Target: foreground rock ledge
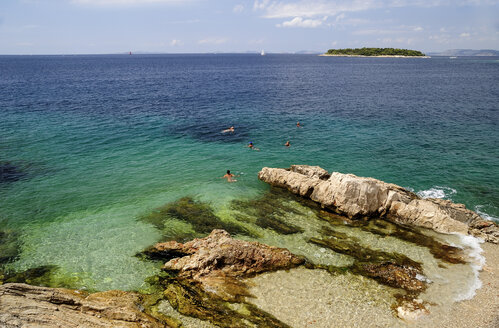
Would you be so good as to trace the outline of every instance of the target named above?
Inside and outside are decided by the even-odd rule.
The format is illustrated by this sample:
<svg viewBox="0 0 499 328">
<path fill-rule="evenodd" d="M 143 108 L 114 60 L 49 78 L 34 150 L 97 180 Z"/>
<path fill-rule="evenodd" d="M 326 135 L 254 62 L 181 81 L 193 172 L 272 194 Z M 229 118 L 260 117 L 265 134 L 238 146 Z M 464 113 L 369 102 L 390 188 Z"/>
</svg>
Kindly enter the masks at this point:
<svg viewBox="0 0 499 328">
<path fill-rule="evenodd" d="M 323 207 L 351 218 L 370 217 L 380 217 L 396 223 L 428 228 L 441 233 L 451 233 L 470 234 L 493 243 L 499 243 L 499 226 L 493 222 L 484 220 L 476 213 L 465 208 L 464 204 L 455 204 L 450 201 L 441 199 L 423 199 L 411 192 L 397 185 L 388 183 L 372 178 L 359 177 L 352 174 L 345 174 L 334 172 L 330 174 L 325 170 L 317 166 L 299 165 L 292 165 L 290 169 L 272 168 L 264 167 L 258 174 L 259 179 L 274 186 L 283 187 L 294 193 L 319 203 Z"/>
<path fill-rule="evenodd" d="M 105 328 L 121 327 L 126 328 L 147 328 L 166 327 L 162 323 L 144 313 L 139 294 L 121 291 L 110 291 L 91 294 L 74 290 L 59 288 L 38 287 L 25 284 L 11 283 L 0 286 L 0 327 L 49 327 L 72 328 L 70 327 Z"/>
</svg>

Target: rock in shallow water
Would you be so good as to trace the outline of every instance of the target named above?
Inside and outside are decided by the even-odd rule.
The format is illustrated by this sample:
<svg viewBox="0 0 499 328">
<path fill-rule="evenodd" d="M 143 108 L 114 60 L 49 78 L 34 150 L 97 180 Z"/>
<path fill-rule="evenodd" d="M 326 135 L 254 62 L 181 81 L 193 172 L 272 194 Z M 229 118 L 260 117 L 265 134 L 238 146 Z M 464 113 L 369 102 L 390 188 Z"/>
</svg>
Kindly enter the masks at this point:
<svg viewBox="0 0 499 328">
<path fill-rule="evenodd" d="M 171 259 L 163 266 L 164 272 L 154 278 L 162 296 L 166 298 L 175 310 L 184 315 L 193 316 L 203 320 L 207 320 L 220 327 L 287 327 L 287 325 L 276 319 L 271 315 L 246 302 L 245 297 L 250 296 L 243 279 L 263 272 L 291 268 L 303 263 L 305 259 L 295 256 L 286 249 L 269 246 L 256 242 L 249 242 L 233 239 L 225 230 L 213 230 L 209 236 L 184 243 L 173 241 L 157 244 L 148 250 L 149 254 L 155 251 L 161 254 L 179 254 L 178 258 Z"/>
<path fill-rule="evenodd" d="M 223 290 L 223 285 L 227 283 L 232 284 L 239 278 L 245 278 L 263 272 L 290 268 L 302 264 L 305 260 L 294 255 L 286 249 L 274 247 L 256 242 L 249 242 L 233 239 L 225 230 L 213 230 L 209 236 L 201 239 L 195 239 L 183 244 L 174 241 L 156 244 L 154 248 L 159 252 L 172 251 L 188 254 L 183 257 L 172 259 L 163 265 L 163 269 L 176 271 L 178 277 L 192 279 L 211 290 Z"/>
<path fill-rule="evenodd" d="M 364 217 L 382 217 L 397 223 L 429 228 L 442 233 L 453 233 L 470 234 L 480 237 L 489 242 L 499 243 L 499 226 L 492 222 L 483 220 L 478 214 L 465 208 L 463 204 L 455 204 L 449 201 L 438 199 L 422 199 L 415 194 L 399 186 L 371 178 L 358 177 L 352 174 L 345 174 L 334 172 L 325 180 L 327 176 L 322 168 L 303 165 L 294 165 L 289 169 L 272 168 L 264 167 L 258 174 L 259 179 L 272 185 L 285 188 L 296 194 L 313 200 L 320 203 L 323 207 L 351 218 Z"/>
<path fill-rule="evenodd" d="M 9 162 L 0 162 L 0 183 L 5 183 L 18 181 L 26 176 L 26 173 L 21 170 L 16 166 L 13 164 Z"/>
</svg>

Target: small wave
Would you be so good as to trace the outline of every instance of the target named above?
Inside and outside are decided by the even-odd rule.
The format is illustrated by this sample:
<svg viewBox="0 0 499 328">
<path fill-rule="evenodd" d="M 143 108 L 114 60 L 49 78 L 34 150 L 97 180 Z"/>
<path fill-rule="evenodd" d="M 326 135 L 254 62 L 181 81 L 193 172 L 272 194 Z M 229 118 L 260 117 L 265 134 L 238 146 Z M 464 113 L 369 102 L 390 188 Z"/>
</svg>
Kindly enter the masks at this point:
<svg viewBox="0 0 499 328">
<path fill-rule="evenodd" d="M 458 192 L 454 189 L 449 187 L 441 186 L 436 186 L 426 190 L 424 190 L 417 192 L 417 195 L 423 198 L 441 198 L 450 199 L 451 196 L 457 193 Z"/>
<path fill-rule="evenodd" d="M 492 216 L 484 212 L 483 208 L 485 207 L 482 205 L 477 205 L 475 208 L 475 212 L 479 214 L 483 219 L 493 221 L 499 223 L 499 218 L 497 217 Z"/>
<path fill-rule="evenodd" d="M 482 287 L 482 283 L 479 277 L 479 273 L 485 264 L 485 257 L 480 254 L 484 251 L 483 250 L 480 245 L 480 244 L 484 242 L 483 240 L 472 236 L 466 235 L 459 235 L 461 243 L 461 246 L 456 246 L 465 249 L 468 256 L 471 262 L 471 266 L 474 276 L 474 280 L 471 284 L 468 290 L 464 291 L 456 297 L 455 301 L 459 302 L 460 301 L 472 299 L 475 295 L 477 290 Z"/>
</svg>

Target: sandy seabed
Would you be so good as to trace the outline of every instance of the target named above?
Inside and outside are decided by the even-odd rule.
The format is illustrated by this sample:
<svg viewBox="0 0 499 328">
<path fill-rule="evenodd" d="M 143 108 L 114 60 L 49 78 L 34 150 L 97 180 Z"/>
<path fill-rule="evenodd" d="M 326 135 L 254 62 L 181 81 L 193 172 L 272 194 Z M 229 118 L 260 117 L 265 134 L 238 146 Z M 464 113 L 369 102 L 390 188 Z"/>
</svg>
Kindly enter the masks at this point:
<svg viewBox="0 0 499 328">
<path fill-rule="evenodd" d="M 499 245 L 484 243 L 482 247 L 486 263 L 479 275 L 483 286 L 476 291 L 476 295 L 470 300 L 445 305 L 429 306 L 430 314 L 412 322 L 407 322 L 396 318 L 391 306 L 395 290 L 360 276 L 349 274 L 334 276 L 324 271 L 301 268 L 264 274 L 250 280 L 250 291 L 255 297 L 247 300 L 260 308 L 272 314 L 280 320 L 293 327 L 437 327 L 466 328 L 470 327 L 491 328 L 499 328 Z"/>
</svg>

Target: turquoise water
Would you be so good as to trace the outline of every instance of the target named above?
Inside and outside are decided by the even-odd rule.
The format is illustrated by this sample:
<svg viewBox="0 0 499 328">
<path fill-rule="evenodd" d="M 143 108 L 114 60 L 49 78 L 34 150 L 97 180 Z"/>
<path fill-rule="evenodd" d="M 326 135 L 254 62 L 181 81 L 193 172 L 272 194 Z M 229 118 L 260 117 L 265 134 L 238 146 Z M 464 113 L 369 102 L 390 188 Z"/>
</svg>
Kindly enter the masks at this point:
<svg viewBox="0 0 499 328">
<path fill-rule="evenodd" d="M 409 188 L 426 196 L 446 197 L 465 204 L 490 219 L 499 218 L 499 89 L 499 66 L 497 61 L 472 58 L 449 59 L 329 58 L 313 56 L 270 55 L 265 57 L 250 55 L 166 55 L 162 56 L 0 56 L 0 165 L 15 167 L 20 175 L 0 181 L 0 229 L 19 232 L 21 252 L 16 260 L 6 264 L 6 269 L 21 270 L 47 264 L 56 264 L 61 279 L 71 279 L 73 285 L 91 289 L 139 289 L 147 287 L 143 280 L 158 271 L 157 265 L 139 260 L 134 255 L 158 240 L 162 234 L 152 226 L 137 219 L 160 206 L 187 195 L 208 202 L 221 217 L 232 219 L 226 209 L 231 199 L 256 198 L 268 190 L 268 186 L 257 179 L 257 173 L 263 166 L 284 167 L 300 163 L 319 165 L 329 170 L 373 177 Z M 228 168 L 238 175 L 236 184 L 220 178 Z M 231 125 L 236 126 L 233 134 L 219 132 Z M 250 140 L 261 150 L 255 151 L 246 147 Z M 190 229 L 182 224 L 171 229 Z M 292 147 L 282 146 L 289 139 Z M 294 126 L 299 120 L 303 128 Z"/>
</svg>

